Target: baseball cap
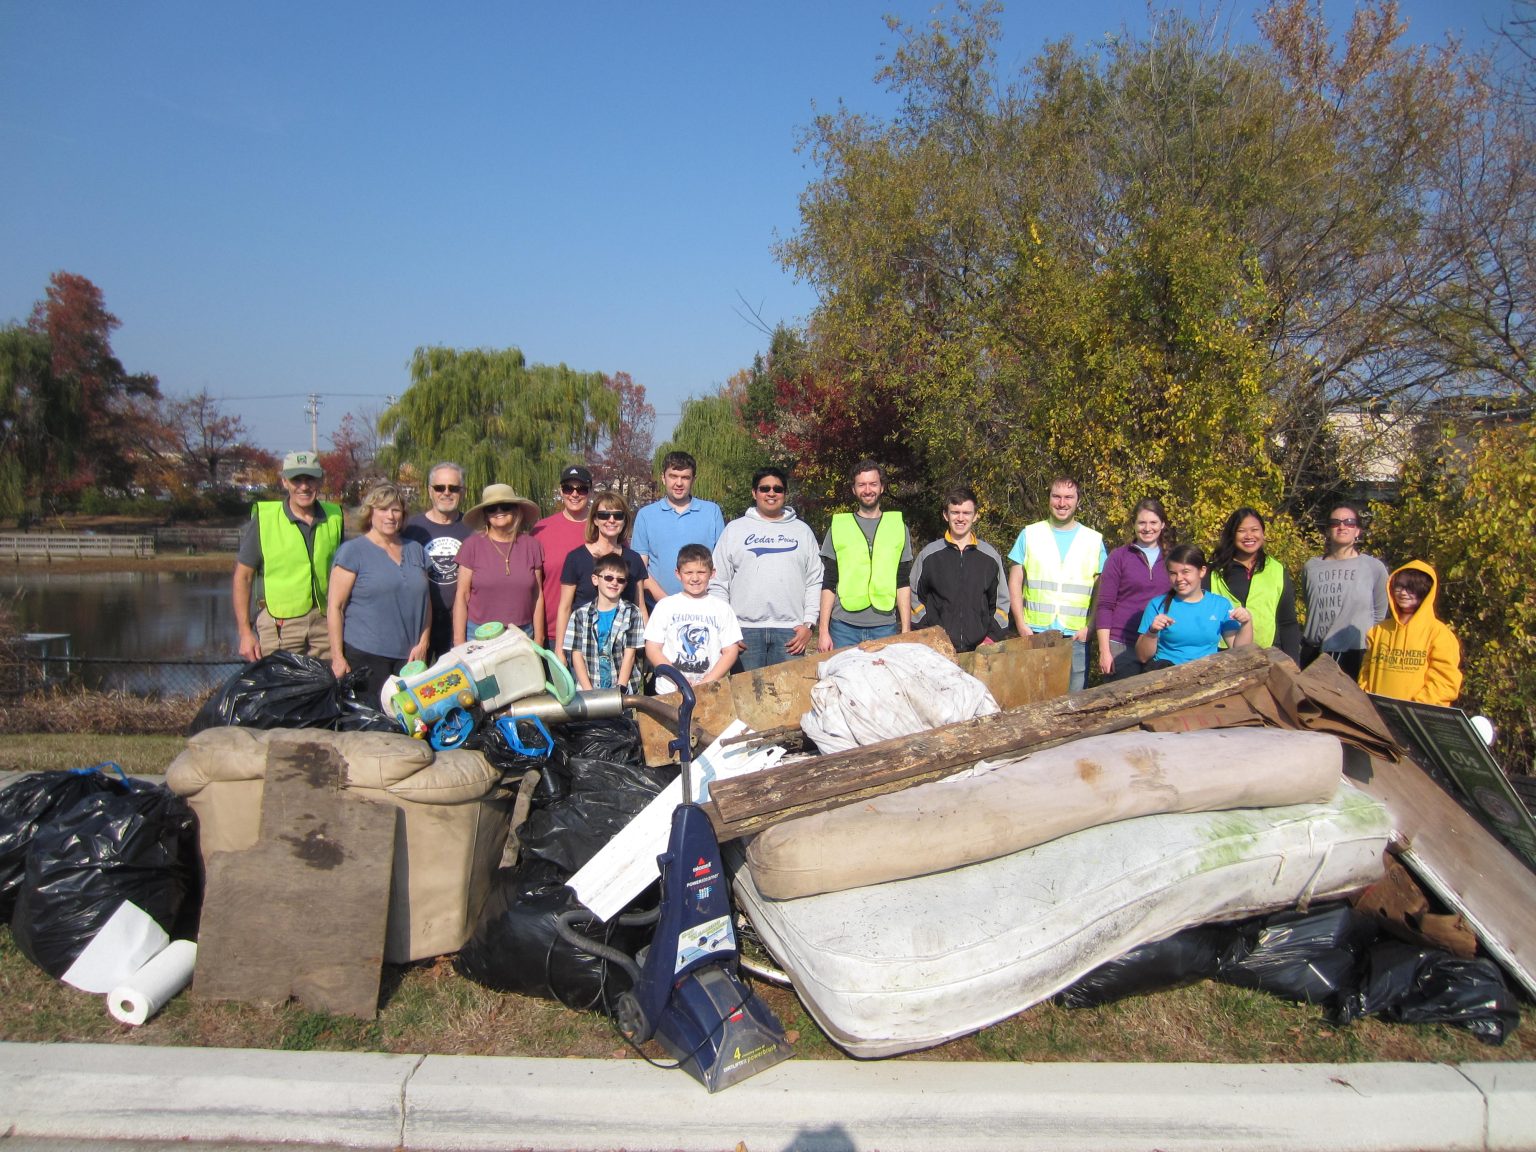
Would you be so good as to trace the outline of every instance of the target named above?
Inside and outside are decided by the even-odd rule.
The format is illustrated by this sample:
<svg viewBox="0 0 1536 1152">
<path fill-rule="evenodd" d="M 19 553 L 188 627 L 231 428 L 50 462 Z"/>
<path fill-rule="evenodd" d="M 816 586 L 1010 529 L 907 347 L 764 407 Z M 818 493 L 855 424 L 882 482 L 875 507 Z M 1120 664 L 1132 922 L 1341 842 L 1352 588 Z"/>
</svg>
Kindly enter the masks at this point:
<svg viewBox="0 0 1536 1152">
<path fill-rule="evenodd" d="M 586 467 L 579 465 L 570 465 L 564 469 L 560 476 L 560 483 L 577 482 L 590 486 L 592 482 L 592 474 Z"/>
<path fill-rule="evenodd" d="M 306 451 L 289 452 L 285 457 L 281 475 L 287 479 L 293 479 L 299 476 L 307 476 L 319 479 L 323 477 L 323 470 L 315 453 Z"/>
</svg>

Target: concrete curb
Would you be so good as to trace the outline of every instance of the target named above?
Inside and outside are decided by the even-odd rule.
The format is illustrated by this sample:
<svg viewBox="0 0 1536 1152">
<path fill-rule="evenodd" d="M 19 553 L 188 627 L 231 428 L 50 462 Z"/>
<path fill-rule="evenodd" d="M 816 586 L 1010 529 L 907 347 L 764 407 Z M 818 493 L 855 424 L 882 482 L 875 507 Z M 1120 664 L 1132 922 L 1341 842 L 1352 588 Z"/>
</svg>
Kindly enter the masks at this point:
<svg viewBox="0 0 1536 1152">
<path fill-rule="evenodd" d="M 1234 1148 L 1252 1152 L 1388 1152 L 1428 1148 L 1496 1152 L 1536 1149 L 1536 1064 L 1179 1065 L 788 1061 L 713 1097 L 689 1077 L 628 1060 L 565 1060 L 143 1048 L 112 1045 L 0 1045 L 0 1124 L 11 1138 L 320 1144 L 393 1149 L 730 1150 L 743 1142 L 751 1152 L 918 1152 L 1034 1148 L 1102 1152 Z"/>
</svg>

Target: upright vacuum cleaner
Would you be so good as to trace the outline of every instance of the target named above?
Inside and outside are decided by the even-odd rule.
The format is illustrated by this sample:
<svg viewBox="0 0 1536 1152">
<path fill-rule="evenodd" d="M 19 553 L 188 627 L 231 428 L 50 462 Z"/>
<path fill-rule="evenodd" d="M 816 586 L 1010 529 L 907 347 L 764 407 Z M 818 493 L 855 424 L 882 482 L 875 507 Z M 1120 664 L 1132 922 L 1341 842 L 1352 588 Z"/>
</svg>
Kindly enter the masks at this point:
<svg viewBox="0 0 1536 1152">
<path fill-rule="evenodd" d="M 678 737 L 668 747 L 679 754 L 683 800 L 673 812 L 668 849 L 658 857 L 661 898 L 656 910 L 619 917 L 622 924 L 636 926 L 655 923 L 653 942 L 635 958 L 585 937 L 572 926 L 589 915 L 582 910 L 566 913 L 559 922 L 559 934 L 575 947 L 615 963 L 631 977 L 633 987 L 617 997 L 612 1013 L 620 1031 L 637 1045 L 656 1036 L 679 1064 L 714 1093 L 793 1055 L 778 1019 L 739 978 L 737 944 L 720 845 L 705 811 L 692 801 L 691 781 L 693 692 L 681 674 L 665 664 L 655 670 L 680 686 L 683 702 L 678 711 Z"/>
</svg>

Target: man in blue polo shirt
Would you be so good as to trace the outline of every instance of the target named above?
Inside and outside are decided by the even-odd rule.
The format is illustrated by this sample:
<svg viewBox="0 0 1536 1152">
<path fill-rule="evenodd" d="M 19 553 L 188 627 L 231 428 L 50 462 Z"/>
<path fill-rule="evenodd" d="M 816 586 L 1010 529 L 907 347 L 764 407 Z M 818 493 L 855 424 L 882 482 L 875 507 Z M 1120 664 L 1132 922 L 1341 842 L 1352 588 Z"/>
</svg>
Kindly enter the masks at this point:
<svg viewBox="0 0 1536 1152">
<path fill-rule="evenodd" d="M 686 452 L 672 452 L 665 457 L 662 470 L 663 498 L 640 509 L 635 518 L 631 545 L 645 560 L 649 572 L 643 587 L 654 601 L 679 593 L 683 588 L 676 574 L 678 552 L 686 544 L 699 544 L 712 551 L 724 530 L 723 514 L 717 503 L 692 497 L 692 488 L 697 469 L 696 459 Z"/>
</svg>

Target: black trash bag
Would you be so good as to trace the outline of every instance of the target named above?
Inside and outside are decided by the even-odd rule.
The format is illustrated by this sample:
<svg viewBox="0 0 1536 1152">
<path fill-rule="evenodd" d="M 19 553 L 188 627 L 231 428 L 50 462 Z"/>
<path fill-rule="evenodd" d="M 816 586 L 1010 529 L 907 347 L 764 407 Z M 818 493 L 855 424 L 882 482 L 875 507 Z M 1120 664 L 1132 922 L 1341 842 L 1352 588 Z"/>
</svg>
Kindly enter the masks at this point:
<svg viewBox="0 0 1536 1152">
<path fill-rule="evenodd" d="M 1237 937 L 1222 955 L 1216 978 L 1226 983 L 1264 991 L 1293 1001 L 1335 1008 L 1356 990 L 1360 957 L 1379 933 L 1376 921 L 1345 904 L 1335 904 L 1304 913 L 1284 912 L 1239 924 Z"/>
<path fill-rule="evenodd" d="M 1495 962 L 1485 958 L 1463 959 L 1438 949 L 1385 939 L 1370 949 L 1366 957 L 1364 976 L 1356 993 L 1348 998 L 1334 1017 L 1339 1024 L 1374 1014 L 1395 1023 L 1446 1023 L 1467 1029 L 1485 1044 L 1500 1045 L 1519 1024 L 1518 1006 Z"/>
<path fill-rule="evenodd" d="M 11 923 L 16 944 L 28 958 L 53 977 L 61 977 L 122 903 L 131 902 L 153 918 L 173 938 L 194 938 L 201 897 L 202 874 L 195 815 L 185 801 L 164 787 L 133 783 L 124 793 L 107 792 L 86 796 L 37 833 L 30 847 Z"/>
<path fill-rule="evenodd" d="M 514 787 L 529 770 L 540 772 L 539 782 L 533 793 L 532 802 L 537 807 L 562 799 L 568 787 L 564 751 L 557 741 L 546 758 L 533 757 L 518 751 L 510 745 L 498 724 L 486 723 L 464 742 L 463 747 L 481 752 L 490 764 L 499 771 L 503 782 Z"/>
<path fill-rule="evenodd" d="M 280 651 L 263 657 L 231 675 L 200 709 L 189 728 L 192 734 L 217 726 L 243 726 L 261 729 L 282 728 L 320 728 L 350 731 L 399 731 L 399 725 L 379 712 L 376 701 L 358 699 L 354 690 L 364 674 L 351 672 L 338 683 L 329 665 L 309 656 Z"/>
<path fill-rule="evenodd" d="M 1110 1003 L 1128 997 L 1198 982 L 1217 974 L 1220 954 L 1231 942 L 1233 930 L 1204 926 L 1187 929 L 1167 938 L 1141 946 L 1097 968 L 1057 995 L 1056 1002 L 1068 1008 L 1086 1008 Z"/>
<path fill-rule="evenodd" d="M 567 875 L 574 874 L 655 798 L 676 775 L 676 768 L 653 769 L 640 765 L 570 757 L 565 760 L 566 794 L 561 800 L 535 808 L 518 833 L 522 853 L 558 865 Z"/>
<path fill-rule="evenodd" d="M 498 871 L 470 939 L 453 960 L 455 969 L 463 976 L 492 989 L 555 1000 L 576 1010 L 605 1010 L 632 985 L 628 975 L 618 966 L 580 951 L 559 937 L 555 925 L 561 914 L 581 908 L 560 869 L 544 861 L 525 860 L 517 867 Z M 572 925 L 579 933 L 631 955 L 644 941 L 644 929 L 620 927 L 616 920 L 606 927 L 593 915 Z"/>
<path fill-rule="evenodd" d="M 37 832 L 87 796 L 105 792 L 122 794 L 129 790 L 124 778 L 109 776 L 99 769 L 104 766 L 33 774 L 17 780 L 0 792 L 0 918 L 8 923 L 14 911 L 17 892 L 24 878 L 27 851 Z"/>
<path fill-rule="evenodd" d="M 605 719 L 561 724 L 552 730 L 555 742 L 569 757 L 638 765 L 643 765 L 645 757 L 638 723 L 630 715 Z"/>
</svg>

